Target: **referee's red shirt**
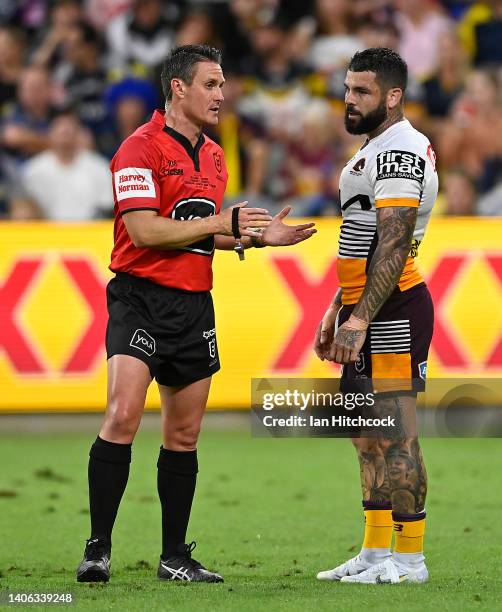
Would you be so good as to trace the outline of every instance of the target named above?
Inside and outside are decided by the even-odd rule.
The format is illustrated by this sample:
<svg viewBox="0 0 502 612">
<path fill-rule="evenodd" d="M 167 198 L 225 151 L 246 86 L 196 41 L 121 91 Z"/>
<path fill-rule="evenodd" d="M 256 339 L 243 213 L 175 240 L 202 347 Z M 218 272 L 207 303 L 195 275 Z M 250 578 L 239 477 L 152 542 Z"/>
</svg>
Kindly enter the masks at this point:
<svg viewBox="0 0 502 612">
<path fill-rule="evenodd" d="M 227 174 L 222 148 L 206 136 L 202 135 L 194 148 L 185 136 L 166 126 L 163 111 L 155 111 L 150 121 L 140 127 L 124 141 L 111 161 L 115 205 L 114 246 L 111 257 L 110 269 L 115 272 L 124 272 L 147 279 L 162 285 L 190 291 L 206 291 L 212 288 L 212 261 L 214 250 L 214 237 L 209 238 L 177 250 L 159 250 L 135 247 L 128 234 L 122 216 L 132 211 L 153 210 L 164 217 L 180 220 L 187 220 L 210 216 L 219 213 L 226 186 Z"/>
</svg>

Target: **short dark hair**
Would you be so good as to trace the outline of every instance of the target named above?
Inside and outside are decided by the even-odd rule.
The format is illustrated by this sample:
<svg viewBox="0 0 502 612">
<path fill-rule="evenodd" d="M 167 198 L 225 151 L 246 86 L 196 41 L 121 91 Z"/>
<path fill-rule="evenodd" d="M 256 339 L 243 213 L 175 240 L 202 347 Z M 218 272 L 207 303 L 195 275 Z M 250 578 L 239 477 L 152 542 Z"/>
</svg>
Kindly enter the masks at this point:
<svg viewBox="0 0 502 612">
<path fill-rule="evenodd" d="M 354 54 L 347 69 L 356 72 L 370 71 L 376 73 L 376 79 L 381 87 L 386 90 L 395 87 L 402 89 L 404 94 L 407 86 L 408 74 L 407 64 L 397 52 L 387 48 L 370 48 Z"/>
<path fill-rule="evenodd" d="M 82 41 L 86 44 L 94 44 L 97 46 L 99 46 L 101 42 L 100 36 L 97 31 L 93 26 L 88 23 L 84 21 L 79 21 L 75 27 L 81 32 L 82 36 Z"/>
<path fill-rule="evenodd" d="M 163 93 L 168 101 L 172 100 L 171 79 L 176 78 L 181 79 L 190 85 L 193 81 L 195 65 L 200 62 L 213 62 L 221 65 L 222 55 L 220 50 L 207 45 L 184 45 L 174 49 L 164 63 L 161 75 L 161 81 Z"/>
</svg>

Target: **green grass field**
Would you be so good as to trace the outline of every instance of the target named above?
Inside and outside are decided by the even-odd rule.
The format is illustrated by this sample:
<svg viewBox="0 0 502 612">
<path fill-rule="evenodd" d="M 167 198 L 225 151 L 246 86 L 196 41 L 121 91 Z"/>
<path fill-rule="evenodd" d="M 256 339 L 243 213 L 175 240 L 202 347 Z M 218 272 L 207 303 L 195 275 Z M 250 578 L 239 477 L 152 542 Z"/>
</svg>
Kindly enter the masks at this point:
<svg viewBox="0 0 502 612">
<path fill-rule="evenodd" d="M 502 587 L 499 526 L 501 505 L 502 441 L 489 439 L 429 439 L 422 442 L 429 475 L 427 554 L 431 581 L 426 585 L 373 586 L 320 583 L 314 578 L 317 570 L 329 568 L 355 554 L 361 543 L 362 527 L 358 469 L 350 441 L 322 439 L 252 439 L 247 431 L 208 431 L 202 436 L 199 452 L 200 472 L 189 537 L 199 543 L 193 556 L 225 576 L 225 584 L 207 585 L 159 582 L 156 578 L 160 536 L 160 510 L 156 495 L 156 462 L 159 443 L 158 435 L 141 431 L 134 443 L 131 476 L 115 527 L 111 582 L 107 585 L 76 584 L 74 575 L 88 532 L 86 465 L 93 433 L 0 435 L 0 517 L 2 538 L 0 544 L 0 590 L 28 592 L 73 592 L 76 602 L 72 609 L 124 610 L 361 610 L 363 606 L 373 610 L 502 610 Z"/>
</svg>

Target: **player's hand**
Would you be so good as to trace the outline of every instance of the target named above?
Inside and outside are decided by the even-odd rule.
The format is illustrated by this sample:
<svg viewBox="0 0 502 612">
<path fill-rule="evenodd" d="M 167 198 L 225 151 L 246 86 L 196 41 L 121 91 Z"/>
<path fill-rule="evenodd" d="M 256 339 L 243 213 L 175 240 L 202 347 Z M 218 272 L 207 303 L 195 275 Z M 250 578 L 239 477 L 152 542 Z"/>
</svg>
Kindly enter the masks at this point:
<svg viewBox="0 0 502 612">
<path fill-rule="evenodd" d="M 326 312 L 316 331 L 314 345 L 314 350 L 318 358 L 321 360 L 329 359 L 329 352 L 333 341 L 337 316 L 342 304 L 332 303 Z"/>
<path fill-rule="evenodd" d="M 366 339 L 368 323 L 357 318 L 351 315 L 348 321 L 339 327 L 336 333 L 330 349 L 328 359 L 340 364 L 345 364 L 354 363 L 358 360 L 360 352 Z"/>
<path fill-rule="evenodd" d="M 274 216 L 271 222 L 261 234 L 261 244 L 264 246 L 287 246 L 296 244 L 309 238 L 318 231 L 314 229 L 315 223 L 309 223 L 298 225 L 286 225 L 282 220 L 288 215 L 291 210 L 291 206 L 287 206 Z"/>
<path fill-rule="evenodd" d="M 273 219 L 265 208 L 247 208 L 248 201 L 246 201 L 230 207 L 224 210 L 218 215 L 221 226 L 221 230 L 216 233 L 233 236 L 232 227 L 232 209 L 236 208 L 240 208 L 239 217 L 239 231 L 242 236 L 260 237 L 260 232 L 255 231 L 260 228 L 266 228 Z"/>
</svg>

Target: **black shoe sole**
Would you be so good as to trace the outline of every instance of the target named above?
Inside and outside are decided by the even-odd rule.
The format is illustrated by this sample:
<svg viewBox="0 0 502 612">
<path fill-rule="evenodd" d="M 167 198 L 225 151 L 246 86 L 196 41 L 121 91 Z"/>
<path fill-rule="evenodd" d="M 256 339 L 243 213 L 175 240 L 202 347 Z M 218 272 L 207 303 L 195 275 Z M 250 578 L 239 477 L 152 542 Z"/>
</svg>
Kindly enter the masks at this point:
<svg viewBox="0 0 502 612">
<path fill-rule="evenodd" d="M 109 581 L 109 575 L 104 574 L 100 571 L 90 569 L 77 576 L 77 581 L 80 582 L 105 582 L 105 583 Z"/>
<path fill-rule="evenodd" d="M 164 582 L 180 582 L 201 583 L 222 583 L 224 582 L 223 578 L 219 579 L 205 580 L 183 580 L 178 578 L 172 579 L 174 578 L 163 577 L 157 574 L 158 579 Z"/>
</svg>

